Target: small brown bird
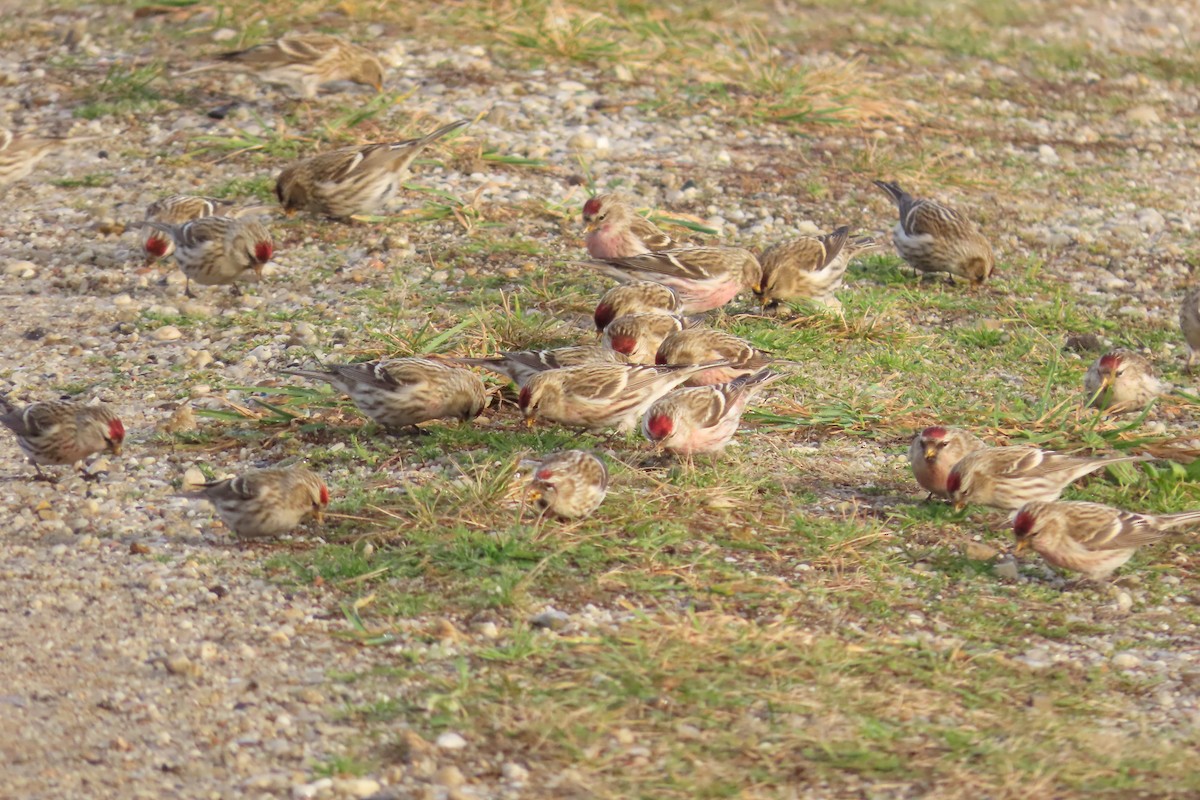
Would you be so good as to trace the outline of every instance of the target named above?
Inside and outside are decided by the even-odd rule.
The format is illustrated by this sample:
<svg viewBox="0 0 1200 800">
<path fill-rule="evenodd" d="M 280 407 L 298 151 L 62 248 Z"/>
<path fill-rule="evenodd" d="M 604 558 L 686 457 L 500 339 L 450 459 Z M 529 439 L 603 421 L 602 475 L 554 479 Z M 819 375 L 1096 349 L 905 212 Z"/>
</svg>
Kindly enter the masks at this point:
<svg viewBox="0 0 1200 800">
<path fill-rule="evenodd" d="M 594 312 L 594 321 L 598 331 L 602 332 L 615 318 L 636 313 L 659 313 L 679 316 L 682 311 L 682 304 L 674 290 L 662 284 L 649 281 L 634 281 L 611 288 L 602 296 Z"/>
<path fill-rule="evenodd" d="M 466 421 L 476 418 L 486 405 L 486 391 L 482 380 L 474 373 L 464 368 L 428 358 L 412 357 L 350 364 L 327 364 L 323 371 L 301 370 L 281 370 L 285 374 L 326 381 L 349 396 L 359 410 L 379 425 L 390 430 L 412 428 L 429 420 L 454 418 Z"/>
<path fill-rule="evenodd" d="M 1179 318 L 1180 327 L 1188 347 L 1188 355 L 1186 365 L 1186 371 L 1190 374 L 1198 352 L 1200 352 L 1200 282 L 1190 288 L 1185 295 L 1180 309 Z"/>
<path fill-rule="evenodd" d="M 100 139 L 106 137 L 45 137 L 28 134 L 17 134 L 8 129 L 0 128 L 0 189 L 27 177 L 41 160 L 56 149 L 72 144 Z"/>
<path fill-rule="evenodd" d="M 943 272 L 963 277 L 982 285 L 994 270 L 995 259 L 992 247 L 975 224 L 960 213 L 932 200 L 916 200 L 895 183 L 882 181 L 873 182 L 891 197 L 899 209 L 899 221 L 893 232 L 893 241 L 899 253 L 912 267 L 922 272 Z"/>
<path fill-rule="evenodd" d="M 1155 375 L 1153 367 L 1147 359 L 1137 353 L 1123 349 L 1117 349 L 1103 355 L 1092 364 L 1085 375 L 1084 383 L 1086 402 L 1091 406 L 1116 412 L 1131 411 L 1141 411 L 1167 389 Z"/>
<path fill-rule="evenodd" d="M 146 209 L 145 220 L 172 225 L 179 225 L 195 219 L 212 216 L 227 216 L 234 206 L 232 201 L 193 195 L 171 195 L 154 202 Z M 149 265 L 172 254 L 176 246 L 170 235 L 150 226 L 142 226 L 143 250 L 145 254 L 145 263 Z"/>
<path fill-rule="evenodd" d="M 240 539 L 275 537 L 287 533 L 296 527 L 311 513 L 320 524 L 323 510 L 331 502 L 328 488 L 316 474 L 303 466 L 288 466 L 247 471 L 239 476 L 201 484 L 200 494 L 211 502 L 222 521 Z"/>
<path fill-rule="evenodd" d="M 591 198 L 584 203 L 583 217 L 587 230 L 586 242 L 587 252 L 594 258 L 619 258 L 675 248 L 679 246 L 672 238 L 639 213 L 618 194 L 603 194 Z"/>
<path fill-rule="evenodd" d="M 378 57 L 370 51 L 334 36 L 316 33 L 289 33 L 273 42 L 261 44 L 250 48 L 218 55 L 219 64 L 203 66 L 180 74 L 175 77 L 213 69 L 232 66 L 266 83 L 285 86 L 307 101 L 315 98 L 320 86 L 340 81 L 348 81 L 373 87 L 377 91 L 382 91 L 384 68 Z"/>
<path fill-rule="evenodd" d="M 22 409 L 15 408 L 5 397 L 0 397 L 0 422 L 15 434 L 18 445 L 34 466 L 38 479 L 49 480 L 40 469 L 40 465 L 75 465 L 92 455 L 106 450 L 115 455 L 120 455 L 126 429 L 111 407 L 106 404 L 89 405 L 74 401 L 60 400 L 34 403 Z M 86 478 L 92 477 L 80 465 L 81 474 Z"/>
<path fill-rule="evenodd" d="M 207 216 L 177 225 L 146 220 L 142 225 L 169 235 L 174 243 L 176 262 L 186 278 L 185 295 L 191 298 L 190 283 L 194 279 L 199 285 L 234 285 L 236 281 L 246 278 L 248 272 L 254 272 L 256 279 L 261 279 L 262 269 L 271 259 L 274 253 L 273 239 L 267 229 L 260 222 L 220 216 Z M 235 294 L 240 291 L 234 286 Z"/>
<path fill-rule="evenodd" d="M 849 226 L 843 226 L 828 234 L 817 237 L 804 236 L 774 245 L 764 252 L 760 259 L 762 269 L 759 281 L 752 289 L 767 311 L 777 308 L 781 302 L 811 301 L 823 305 L 836 308 L 841 306 L 834 293 L 841 286 L 846 269 L 853 258 L 876 247 L 875 240 L 867 236 L 849 240 Z"/>
<path fill-rule="evenodd" d="M 1054 502 L 1035 501 L 1027 503 L 1019 509 L 1013 521 L 1018 553 L 1030 546 L 1051 564 L 1061 568 L 1076 571 L 1095 581 L 1103 581 L 1131 558 L 1138 546 L 1157 542 L 1168 535 L 1173 528 L 1200 521 L 1200 510 L 1158 515 L 1128 512 L 1097 503 L 1060 501 Z"/>
<path fill-rule="evenodd" d="M 1099 469 L 1120 463 L 1152 460 L 1151 456 L 1086 457 L 1061 454 L 1026 446 L 984 448 L 968 453 L 953 466 L 947 478 L 946 490 L 958 509 L 970 502 L 1002 509 L 1015 510 L 1030 501 L 1055 501 L 1069 484 Z"/>
<path fill-rule="evenodd" d="M 919 485 L 933 496 L 948 498 L 947 479 L 952 468 L 968 453 L 983 449 L 987 446 L 981 439 L 962 429 L 942 426 L 931 426 L 920 431 L 913 437 L 908 454 L 913 473 Z"/>
<path fill-rule="evenodd" d="M 667 286 L 676 292 L 682 305 L 682 314 L 692 314 L 721 307 L 729 302 L 746 287 L 757 283 L 761 268 L 755 256 L 748 250 L 734 247 L 696 247 L 658 251 L 634 256 L 584 262 L 588 266 L 624 282 L 636 280 L 653 281 Z"/>
<path fill-rule="evenodd" d="M 469 124 L 465 119 L 448 124 L 420 138 L 394 142 L 341 148 L 298 161 L 284 168 L 277 178 L 276 195 L 283 209 L 289 214 L 299 211 L 340 219 L 362 214 L 371 214 L 385 206 L 399 190 L 413 160 L 429 145 L 452 132 Z"/>
<path fill-rule="evenodd" d="M 782 361 L 767 352 L 754 347 L 750 342 L 726 332 L 702 327 L 696 327 L 673 333 L 661 341 L 653 362 L 658 365 L 694 365 L 726 362 L 727 366 L 714 367 L 691 377 L 684 385 L 693 386 L 717 385 L 729 383 L 742 376 L 753 374 L 768 365 Z"/>
<path fill-rule="evenodd" d="M 630 364 L 654 364 L 656 353 L 662 341 L 671 334 L 683 330 L 686 323 L 679 317 L 655 312 L 627 314 L 619 317 L 605 327 L 602 338 L 602 344 L 626 356 Z"/>
<path fill-rule="evenodd" d="M 566 519 L 582 518 L 589 515 L 599 507 L 605 498 L 608 482 L 607 469 L 603 461 L 593 454 L 582 450 L 568 450 L 547 455 L 536 463 L 531 482 L 531 497 L 544 512 Z"/>
<path fill-rule="evenodd" d="M 591 364 L 624 364 L 629 363 L 625 355 L 600 345 L 584 345 L 545 350 L 502 352 L 498 356 L 480 358 L 462 357 L 444 357 L 444 360 L 463 365 L 479 367 L 507 377 L 520 387 L 524 386 L 533 375 L 547 370 Z"/>
<path fill-rule="evenodd" d="M 671 454 L 690 456 L 696 454 L 721 452 L 732 441 L 747 405 L 764 387 L 785 376 L 766 369 L 752 375 L 744 375 L 727 384 L 678 389 L 657 400 L 646 412 L 642 421 L 642 432 L 647 439 Z"/>
<path fill-rule="evenodd" d="M 704 367 L 660 367 L 636 365 L 586 365 L 542 372 L 532 377 L 521 390 L 518 402 L 530 426 L 540 417 L 567 427 L 576 427 L 596 432 L 612 428 L 620 432 L 630 432 L 637 428 L 644 413 L 656 400 L 681 384 Z"/>
</svg>

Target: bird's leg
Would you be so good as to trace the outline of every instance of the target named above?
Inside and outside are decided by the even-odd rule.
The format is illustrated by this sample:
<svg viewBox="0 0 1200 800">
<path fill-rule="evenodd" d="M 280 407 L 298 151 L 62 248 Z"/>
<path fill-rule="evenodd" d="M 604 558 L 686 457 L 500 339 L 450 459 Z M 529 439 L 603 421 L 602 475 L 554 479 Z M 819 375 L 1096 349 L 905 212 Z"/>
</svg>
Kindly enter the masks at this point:
<svg viewBox="0 0 1200 800">
<path fill-rule="evenodd" d="M 190 277 L 185 277 L 185 296 L 190 299 L 195 299 L 196 295 L 191 292 L 190 287 Z"/>
<path fill-rule="evenodd" d="M 57 483 L 57 479 L 54 477 L 46 474 L 41 471 L 40 466 L 36 462 L 31 462 L 35 468 L 35 475 L 34 480 L 47 482 L 48 483 L 53 484 Z"/>
<path fill-rule="evenodd" d="M 231 285 L 231 290 L 230 294 L 234 297 L 238 297 L 242 296 L 243 292 L 236 283 Z"/>
</svg>

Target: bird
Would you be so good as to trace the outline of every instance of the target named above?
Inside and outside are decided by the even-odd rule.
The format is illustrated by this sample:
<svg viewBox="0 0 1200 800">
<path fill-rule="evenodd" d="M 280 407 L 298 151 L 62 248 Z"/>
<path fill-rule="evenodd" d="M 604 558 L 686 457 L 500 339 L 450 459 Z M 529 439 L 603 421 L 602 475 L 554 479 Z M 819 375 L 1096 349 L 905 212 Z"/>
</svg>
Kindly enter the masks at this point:
<svg viewBox="0 0 1200 800">
<path fill-rule="evenodd" d="M 462 367 L 429 358 L 408 357 L 351 364 L 328 364 L 321 370 L 281 370 L 285 374 L 325 381 L 348 395 L 358 409 L 380 426 L 390 430 L 410 429 L 429 420 L 455 418 L 464 421 L 476 418 L 486 405 L 486 391 L 482 380 L 474 373 Z"/>
<path fill-rule="evenodd" d="M 685 383 L 689 386 L 702 386 L 728 383 L 743 375 L 750 375 L 770 364 L 783 362 L 771 354 L 755 347 L 749 341 L 723 331 L 702 327 L 693 327 L 669 335 L 659 344 L 653 363 L 660 365 L 687 365 L 726 362 L 727 366 L 714 367 L 694 375 Z"/>
<path fill-rule="evenodd" d="M 675 248 L 680 245 L 647 219 L 639 214 L 622 196 L 615 194 L 601 194 L 588 199 L 583 206 L 583 218 L 587 229 L 586 246 L 588 254 L 594 258 L 619 258 Z"/>
<path fill-rule="evenodd" d="M 916 200 L 894 182 L 874 181 L 875 185 L 887 193 L 898 207 L 899 221 L 893 231 L 893 241 L 900 255 L 915 269 L 922 272 L 942 272 L 963 277 L 978 284 L 985 282 L 994 270 L 995 260 L 993 249 L 974 223 L 957 211 L 931 200 Z"/>
<path fill-rule="evenodd" d="M 962 429 L 938 425 L 925 428 L 912 437 L 908 457 L 915 478 L 920 486 L 930 493 L 928 499 L 936 496 L 948 499 L 947 479 L 951 470 L 959 460 L 967 454 L 987 447 L 985 442 L 971 433 Z"/>
<path fill-rule="evenodd" d="M 1142 455 L 1107 457 L 1073 456 L 1027 446 L 988 447 L 968 453 L 952 467 L 946 481 L 946 491 L 959 509 L 971 502 L 1013 511 L 1032 500 L 1054 501 L 1067 486 L 1086 475 L 1102 468 L 1120 463 L 1152 460 L 1152 456 Z"/>
<path fill-rule="evenodd" d="M 565 519 L 574 519 L 588 516 L 600 506 L 606 495 L 608 483 L 608 471 L 603 461 L 595 455 L 583 450 L 574 449 L 548 454 L 535 463 L 533 468 L 530 497 L 546 513 Z"/>
<path fill-rule="evenodd" d="M 274 244 L 269 231 L 259 221 L 220 216 L 206 216 L 176 225 L 151 220 L 143 222 L 143 226 L 167 234 L 174 243 L 176 262 L 186 279 L 185 292 L 186 297 L 194 297 L 189 285 L 193 280 L 201 285 L 233 285 L 235 293 L 240 293 L 234 282 L 244 279 L 248 272 L 254 272 L 256 279 L 261 279 L 262 269 L 274 256 Z"/>
<path fill-rule="evenodd" d="M 686 323 L 681 317 L 655 312 L 627 314 L 617 318 L 607 325 L 602 334 L 603 345 L 623 354 L 627 357 L 629 363 L 638 364 L 654 364 L 656 353 L 662 341 L 671 334 L 683 330 Z"/>
<path fill-rule="evenodd" d="M 221 520 L 240 539 L 275 537 L 290 532 L 309 515 L 314 516 L 317 523 L 321 523 L 323 510 L 330 502 L 329 489 L 318 475 L 303 466 L 295 465 L 251 470 L 234 477 L 200 484 L 199 493 L 212 504 Z"/>
<path fill-rule="evenodd" d="M 288 33 L 276 40 L 241 50 L 223 53 L 216 56 L 220 63 L 203 66 L 180 73 L 175 78 L 213 69 L 236 68 L 265 83 L 287 87 L 305 100 L 313 100 L 321 86 L 339 81 L 348 81 L 373 87 L 378 93 L 383 89 L 384 68 L 379 58 L 368 50 L 331 35 L 315 33 Z"/>
<path fill-rule="evenodd" d="M 593 318 L 597 330 L 602 333 L 613 320 L 624 315 L 636 313 L 660 313 L 678 316 L 682 313 L 682 305 L 678 296 L 674 290 L 662 284 L 650 281 L 634 281 L 612 287 L 601 298 L 596 307 Z"/>
<path fill-rule="evenodd" d="M 103 403 L 89 404 L 71 400 L 58 400 L 37 402 L 22 408 L 15 407 L 6 397 L 0 396 L 0 422 L 15 434 L 18 445 L 35 468 L 37 480 L 51 480 L 41 470 L 41 465 L 78 465 L 85 480 L 93 477 L 84 471 L 80 462 L 94 454 L 107 451 L 119 457 L 126 433 L 124 425 L 111 406 Z"/>
<path fill-rule="evenodd" d="M 520 387 L 524 386 L 533 375 L 548 370 L 590 364 L 628 364 L 628 358 L 623 354 L 603 345 L 584 345 L 542 350 L 509 351 L 490 357 L 440 357 L 444 360 L 463 365 L 479 367 L 507 377 Z"/>
<path fill-rule="evenodd" d="M 1054 566 L 1082 573 L 1088 578 L 1098 582 L 1106 580 L 1132 557 L 1138 546 L 1157 542 L 1168 535 L 1173 528 L 1200 521 L 1200 510 L 1157 515 L 1125 511 L 1094 502 L 1049 501 L 1031 501 L 1020 507 L 1013 520 L 1017 554 L 1029 546 Z"/>
<path fill-rule="evenodd" d="M 42 159 L 55 150 L 71 144 L 107 138 L 102 136 L 76 137 L 48 137 L 26 133 L 19 134 L 4 128 L 0 128 L 0 188 L 3 188 L 28 176 Z"/>
<path fill-rule="evenodd" d="M 718 308 L 728 303 L 744 289 L 757 283 L 761 268 L 752 252 L 738 247 L 693 247 L 652 252 L 626 257 L 586 261 L 584 265 L 624 282 L 636 280 L 657 282 L 674 290 L 680 299 L 682 314 L 693 314 Z"/>
<path fill-rule="evenodd" d="M 198 218 L 213 216 L 229 216 L 235 205 L 232 201 L 208 197 L 192 195 L 176 194 L 159 199 L 146 208 L 145 220 L 172 225 L 179 225 Z M 145 257 L 145 262 L 148 266 L 160 259 L 170 256 L 175 251 L 175 243 L 169 234 L 150 226 L 142 226 L 142 246 Z"/>
<path fill-rule="evenodd" d="M 671 454 L 690 456 L 696 454 L 721 452 L 734 436 L 747 405 L 764 387 L 785 376 L 765 369 L 754 374 L 741 376 L 726 384 L 677 389 L 660 398 L 645 412 L 642 422 L 642 434 L 654 444 Z"/>
<path fill-rule="evenodd" d="M 1124 349 L 1116 349 L 1101 356 L 1090 366 L 1084 377 L 1085 398 L 1089 406 L 1119 412 L 1123 411 L 1142 410 L 1167 389 L 1155 375 L 1153 367 L 1147 359 L 1137 353 Z"/>
<path fill-rule="evenodd" d="M 299 211 L 340 219 L 373 213 L 386 205 L 400 188 L 412 162 L 424 148 L 452 132 L 468 125 L 470 121 L 463 119 L 443 126 L 422 137 L 401 141 L 340 148 L 292 163 L 281 171 L 276 180 L 276 196 L 284 211 L 289 214 Z"/>
<path fill-rule="evenodd" d="M 850 226 L 842 226 L 830 233 L 819 237 L 805 236 L 779 243 L 767 249 L 760 258 L 761 269 L 759 281 L 751 288 L 767 312 L 777 308 L 781 303 L 808 300 L 821 305 L 837 308 L 841 306 L 834 293 L 841 285 L 846 269 L 853 258 L 876 247 L 874 239 L 867 237 L 849 238 Z"/>
<path fill-rule="evenodd" d="M 663 367 L 636 365 L 586 365 L 542 372 L 532 377 L 520 391 L 518 402 L 528 425 L 532 425 L 540 418 L 568 427 L 576 427 L 595 432 L 613 429 L 620 433 L 627 433 L 637 429 L 643 414 L 655 401 L 684 382 L 705 366 Z"/>
<path fill-rule="evenodd" d="M 1200 283 L 1197 283 L 1186 292 L 1180 309 L 1179 318 L 1180 327 L 1188 347 L 1188 353 L 1186 365 L 1186 371 L 1190 374 L 1198 352 L 1200 352 Z"/>
</svg>

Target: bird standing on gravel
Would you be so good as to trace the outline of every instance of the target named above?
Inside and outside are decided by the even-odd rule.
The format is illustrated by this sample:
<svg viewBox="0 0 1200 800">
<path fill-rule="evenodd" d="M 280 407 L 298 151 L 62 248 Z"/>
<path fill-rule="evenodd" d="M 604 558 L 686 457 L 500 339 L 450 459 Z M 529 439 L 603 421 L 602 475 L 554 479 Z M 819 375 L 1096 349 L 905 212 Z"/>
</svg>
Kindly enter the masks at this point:
<svg viewBox="0 0 1200 800">
<path fill-rule="evenodd" d="M 867 236 L 849 240 L 849 226 L 842 226 L 831 233 L 817 237 L 804 236 L 777 244 L 766 250 L 760 258 L 761 270 L 759 279 L 752 288 L 766 311 L 777 308 L 781 302 L 809 301 L 836 308 L 841 306 L 834 293 L 841 286 L 846 269 L 853 258 L 876 247 L 875 240 Z"/>
<path fill-rule="evenodd" d="M 659 251 L 633 256 L 583 262 L 587 265 L 621 281 L 650 281 L 662 284 L 674 290 L 680 299 L 682 314 L 692 314 L 722 307 L 748 286 L 755 285 L 761 268 L 755 256 L 747 250 L 734 247 L 696 247 Z"/>
<path fill-rule="evenodd" d="M 1013 521 L 1018 553 L 1030 546 L 1051 564 L 1061 568 L 1076 571 L 1095 581 L 1103 581 L 1131 558 L 1138 546 L 1157 542 L 1168 535 L 1173 528 L 1200 521 L 1200 510 L 1158 515 L 1130 512 L 1091 502 L 1048 502 L 1036 501 L 1027 503 L 1019 509 Z"/>
<path fill-rule="evenodd" d="M 266 83 L 285 86 L 306 100 L 314 99 L 319 88 L 326 84 L 344 80 L 373 87 L 382 92 L 384 70 L 380 59 L 368 50 L 331 35 L 311 33 L 289 33 L 275 41 L 237 51 L 218 54 L 219 64 L 208 65 L 180 73 L 176 77 L 224 67 L 237 68 Z"/>
<path fill-rule="evenodd" d="M 255 220 L 243 220 L 220 216 L 208 216 L 177 225 L 149 221 L 142 224 L 170 236 L 175 244 L 176 262 L 186 278 L 185 295 L 191 298 L 190 284 L 193 280 L 202 285 L 233 285 L 251 270 L 261 280 L 262 269 L 271 259 L 274 253 L 273 239 L 265 227 Z"/>
<path fill-rule="evenodd" d="M 946 490 L 958 509 L 970 502 L 1002 509 L 1015 510 L 1030 501 L 1055 501 L 1068 485 L 1088 474 L 1105 467 L 1119 463 L 1151 460 L 1150 456 L 1087 457 L 1067 455 L 1027 446 L 1010 446 L 980 449 L 967 454 L 953 466 L 947 478 Z"/>
<path fill-rule="evenodd" d="M 325 370 L 281 370 L 286 374 L 325 381 L 348 395 L 358 409 L 380 426 L 390 430 L 412 428 L 426 421 L 451 418 L 467 421 L 476 418 L 486 405 L 485 387 L 478 375 L 462 367 L 427 358 L 411 357 L 350 364 L 326 365 Z"/>
<path fill-rule="evenodd" d="M 347 147 L 320 154 L 294 163 L 282 170 L 276 181 L 276 195 L 285 212 L 305 211 L 338 219 L 373 213 L 385 206 L 399 190 L 412 162 L 425 147 L 452 132 L 469 124 L 469 120 L 460 120 L 444 126 L 420 138 L 394 142 Z"/>
<path fill-rule="evenodd" d="M 732 441 L 747 405 L 764 387 L 785 376 L 765 369 L 755 374 L 741 376 L 729 384 L 701 386 L 672 391 L 651 405 L 643 417 L 642 432 L 647 439 L 671 454 L 689 456 L 697 454 L 720 452 Z"/>
<path fill-rule="evenodd" d="M 608 471 L 603 461 L 591 453 L 581 450 L 569 450 L 550 454 L 537 462 L 532 476 L 530 497 L 546 512 L 565 519 L 581 518 L 590 514 L 600 506 L 606 494 L 608 482 Z"/>
<path fill-rule="evenodd" d="M 650 281 L 634 281 L 611 288 L 602 296 L 595 310 L 593 318 L 598 331 L 602 332 L 613 320 L 625 315 L 637 313 L 659 313 L 677 316 L 682 312 L 682 305 L 676 292 L 668 286 Z"/>
<path fill-rule="evenodd" d="M 952 468 L 967 454 L 987 447 L 986 443 L 969 432 L 962 429 L 940 426 L 928 426 L 913 437 L 908 453 L 909 461 L 918 484 L 932 495 L 948 499 L 947 478 Z"/>
<path fill-rule="evenodd" d="M 520 387 L 524 386 L 533 375 L 549 370 L 589 364 L 629 364 L 625 355 L 602 345 L 586 345 L 544 350 L 503 352 L 496 356 L 479 358 L 463 357 L 444 357 L 448 361 L 469 366 L 476 366 L 507 377 Z"/>
<path fill-rule="evenodd" d="M 1188 353 L 1186 365 L 1186 371 L 1190 374 L 1198 352 L 1200 352 L 1200 283 L 1189 289 L 1185 295 L 1180 309 L 1179 318 L 1180 327 L 1188 347 Z"/>
<path fill-rule="evenodd" d="M 680 247 L 675 241 L 646 218 L 637 213 L 635 209 L 616 194 L 606 194 L 593 197 L 586 201 L 583 207 L 583 218 L 588 232 L 585 240 L 588 254 L 594 258 L 605 259 L 632 256 Z"/>
<path fill-rule="evenodd" d="M 189 221 L 209 216 L 224 216 L 235 206 L 232 201 L 193 195 L 171 195 L 154 202 L 146 209 L 145 220 L 170 225 L 181 225 Z M 147 266 L 172 254 L 175 249 L 174 239 L 168 234 L 151 226 L 142 226 L 142 244 Z"/>
<path fill-rule="evenodd" d="M 893 182 L 875 181 L 875 185 L 882 189 L 892 198 L 899 210 L 899 221 L 893 231 L 893 241 L 899 253 L 909 265 L 922 272 L 943 272 L 962 277 L 981 284 L 993 273 L 995 260 L 992 247 L 975 224 L 960 213 L 934 201 L 915 199 Z"/>
<path fill-rule="evenodd" d="M 686 322 L 677 316 L 653 312 L 623 315 L 612 321 L 603 331 L 602 342 L 605 346 L 625 355 L 630 363 L 651 365 L 655 363 L 655 355 L 662 341 L 670 335 L 684 329 Z"/>
<path fill-rule="evenodd" d="M 704 368 L 703 366 L 661 367 L 634 365 L 587 365 L 543 372 L 533 376 L 521 390 L 518 403 L 529 425 L 542 418 L 564 426 L 582 428 L 595 433 L 614 428 L 623 434 L 637 429 L 643 414 L 655 401 Z"/>
<path fill-rule="evenodd" d="M 1088 404 L 1095 407 L 1115 411 L 1142 410 L 1165 391 L 1165 387 L 1155 375 L 1152 364 L 1141 355 L 1125 349 L 1117 349 L 1103 355 L 1089 367 L 1084 380 L 1085 393 Z"/>
<path fill-rule="evenodd" d="M 750 375 L 768 365 L 781 361 L 769 353 L 754 347 L 749 341 L 725 332 L 709 328 L 697 327 L 680 331 L 667 336 L 658 347 L 654 360 L 657 365 L 691 365 L 724 362 L 729 365 L 714 367 L 694 375 L 685 383 L 689 386 L 717 385 L 731 382 L 744 375 Z"/>
<path fill-rule="evenodd" d="M 44 157 L 56 149 L 73 143 L 89 141 L 106 137 L 80 137 L 56 138 L 14 133 L 8 129 L 0 128 L 0 189 L 27 177 Z"/>
<path fill-rule="evenodd" d="M 40 469 L 40 465 L 75 465 L 94 454 L 105 451 L 120 455 L 126 429 L 111 407 L 106 404 L 89 405 L 74 401 L 60 400 L 34 403 L 22 409 L 15 408 L 6 398 L 0 397 L 0 422 L 15 434 L 19 446 L 35 467 L 38 479 L 49 480 Z M 91 477 L 80 469 L 85 478 Z"/>
<path fill-rule="evenodd" d="M 222 521 L 240 539 L 275 537 L 291 531 L 311 514 L 320 523 L 323 510 L 330 502 L 329 490 L 322 480 L 309 469 L 298 465 L 247 471 L 239 476 L 202 484 L 199 493 L 211 502 Z"/>
</svg>

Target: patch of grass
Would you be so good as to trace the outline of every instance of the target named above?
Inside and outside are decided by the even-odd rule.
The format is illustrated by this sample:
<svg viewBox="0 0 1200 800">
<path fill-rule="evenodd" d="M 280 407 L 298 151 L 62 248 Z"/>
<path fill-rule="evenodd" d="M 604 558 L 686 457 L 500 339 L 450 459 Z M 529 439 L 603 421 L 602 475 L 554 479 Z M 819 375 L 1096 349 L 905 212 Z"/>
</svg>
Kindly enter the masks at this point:
<svg viewBox="0 0 1200 800">
<path fill-rule="evenodd" d="M 153 64 L 141 67 L 128 67 L 115 62 L 108 70 L 103 80 L 87 90 L 84 95 L 84 103 L 74 110 L 74 116 L 90 120 L 117 114 L 125 114 L 144 111 L 156 107 L 164 98 L 152 85 L 163 75 L 164 67 L 160 64 Z"/>
</svg>

